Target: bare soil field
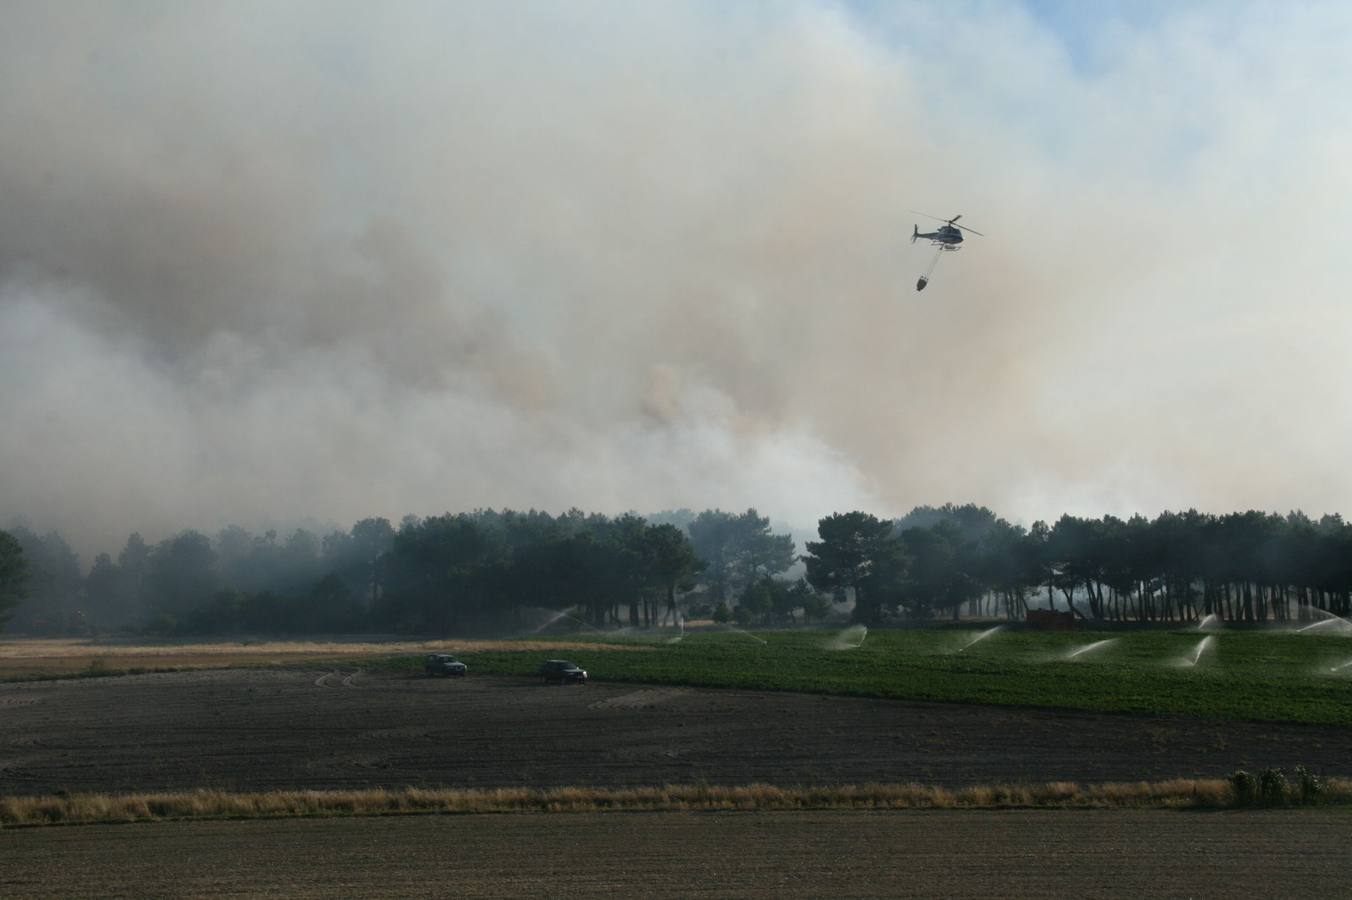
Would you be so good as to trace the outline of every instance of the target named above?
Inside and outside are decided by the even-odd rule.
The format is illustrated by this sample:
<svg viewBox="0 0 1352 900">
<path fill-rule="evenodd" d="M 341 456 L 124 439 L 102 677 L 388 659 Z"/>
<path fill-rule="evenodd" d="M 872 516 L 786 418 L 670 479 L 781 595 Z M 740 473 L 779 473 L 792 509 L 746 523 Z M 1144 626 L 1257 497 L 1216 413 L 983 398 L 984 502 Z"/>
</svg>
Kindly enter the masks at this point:
<svg viewBox="0 0 1352 900">
<path fill-rule="evenodd" d="M 446 680 L 343 668 L 210 670 L 71 680 L 0 684 L 0 795 L 45 795 L 64 792 L 133 792 L 207 787 L 245 791 L 301 788 L 635 786 L 687 783 L 817 785 L 915 781 L 949 786 L 1059 780 L 1090 782 L 1225 776 L 1236 768 L 1305 765 L 1326 774 L 1346 774 L 1352 754 L 1352 730 L 1313 726 L 1261 724 L 726 690 L 659 688 L 613 683 L 548 687 L 533 679 L 477 676 Z"/>
<path fill-rule="evenodd" d="M 1220 897 L 1231 898 L 1348 896 L 1352 859 L 1334 849 L 1344 845 L 1352 819 L 1347 810 L 1212 812 L 1078 811 L 496 815 L 172 823 L 31 829 L 5 832 L 5 864 L 0 867 L 0 895 L 12 898 L 84 896 L 391 897 L 439 896 L 854 897 Z"/>
</svg>

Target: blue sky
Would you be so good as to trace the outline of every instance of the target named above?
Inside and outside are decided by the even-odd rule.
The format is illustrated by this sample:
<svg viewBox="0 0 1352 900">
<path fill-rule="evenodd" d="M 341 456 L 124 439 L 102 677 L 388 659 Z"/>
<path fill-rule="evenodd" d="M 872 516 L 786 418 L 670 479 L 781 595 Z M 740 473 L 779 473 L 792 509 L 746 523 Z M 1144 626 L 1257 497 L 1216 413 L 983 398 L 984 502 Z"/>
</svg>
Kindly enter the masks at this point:
<svg viewBox="0 0 1352 900">
<path fill-rule="evenodd" d="M 1101 0 L 1095 3 L 1084 0 L 996 0 L 992 2 L 972 2 L 968 0 L 934 0 L 927 5 L 941 10 L 955 21 L 992 14 L 1007 14 L 1014 9 L 1020 9 L 1059 41 L 1077 70 L 1094 71 L 1101 41 L 1106 33 L 1119 30 L 1150 31 L 1169 13 L 1214 6 L 1210 3 L 1171 3 L 1154 0 Z M 882 0 L 848 0 L 844 5 L 864 23 L 875 22 L 897 11 L 900 5 Z"/>
<path fill-rule="evenodd" d="M 1023 0 L 1023 5 L 1034 17 L 1060 36 L 1067 46 L 1079 54 L 1087 52 L 1100 30 L 1106 26 L 1123 24 L 1136 28 L 1147 29 L 1158 20 L 1164 10 L 1186 8 L 1187 4 L 1179 3 L 1169 4 L 1139 0 L 1099 0 L 1093 3 L 1082 0 Z"/>
</svg>

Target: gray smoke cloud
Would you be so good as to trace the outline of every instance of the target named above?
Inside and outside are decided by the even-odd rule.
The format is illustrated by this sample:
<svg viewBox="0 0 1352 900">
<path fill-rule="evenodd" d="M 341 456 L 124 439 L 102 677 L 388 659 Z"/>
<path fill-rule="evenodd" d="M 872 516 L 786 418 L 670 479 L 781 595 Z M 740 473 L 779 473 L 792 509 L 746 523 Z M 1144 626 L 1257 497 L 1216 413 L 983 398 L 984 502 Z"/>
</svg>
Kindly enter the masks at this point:
<svg viewBox="0 0 1352 900">
<path fill-rule="evenodd" d="M 919 503 L 976 500 L 1015 518 L 1179 508 L 1352 508 L 1347 305 L 1352 73 L 1345 54 L 1352 18 L 1343 6 L 1216 5 L 1102 25 L 1075 51 L 1017 5 L 898 4 L 880 12 L 813 2 L 767 6 L 703 4 L 7 3 L 0 14 L 0 513 L 60 529 L 84 549 L 114 549 L 133 527 L 154 538 L 179 529 L 316 517 L 332 521 L 491 506 L 604 510 L 753 506 L 798 526 L 839 509 L 897 513 Z M 912 289 L 932 251 L 908 244 L 912 209 L 964 218 L 989 235 L 942 259 L 926 293 Z"/>
</svg>

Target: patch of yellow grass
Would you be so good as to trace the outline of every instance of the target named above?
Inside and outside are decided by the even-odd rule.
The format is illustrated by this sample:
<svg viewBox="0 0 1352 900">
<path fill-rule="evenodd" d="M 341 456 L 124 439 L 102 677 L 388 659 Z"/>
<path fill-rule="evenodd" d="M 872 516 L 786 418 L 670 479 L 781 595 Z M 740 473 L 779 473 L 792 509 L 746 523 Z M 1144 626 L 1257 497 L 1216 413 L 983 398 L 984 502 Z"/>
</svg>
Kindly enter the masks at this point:
<svg viewBox="0 0 1352 900">
<path fill-rule="evenodd" d="M 559 640 L 547 641 L 497 640 L 273 640 L 163 641 L 83 638 L 0 638 L 0 677 L 72 673 L 95 668 L 104 670 L 214 668 L 279 664 L 312 660 L 446 652 L 504 651 L 642 651 L 652 649 L 646 645 Z"/>
<path fill-rule="evenodd" d="M 1227 779 L 1178 779 L 1172 781 L 1092 784 L 1059 782 L 1036 785 L 991 785 L 953 789 L 915 784 L 815 787 L 677 785 L 616 789 L 577 787 L 462 790 L 416 788 L 345 791 L 284 791 L 240 793 L 206 789 L 188 792 L 115 795 L 96 794 L 0 798 L 0 827 L 226 818 L 272 818 L 432 814 L 528 813 L 593 813 L 611 811 L 728 811 L 1066 808 L 1224 808 L 1237 805 L 1235 795 Z M 1352 805 L 1352 779 L 1328 779 L 1322 801 L 1331 805 Z"/>
</svg>

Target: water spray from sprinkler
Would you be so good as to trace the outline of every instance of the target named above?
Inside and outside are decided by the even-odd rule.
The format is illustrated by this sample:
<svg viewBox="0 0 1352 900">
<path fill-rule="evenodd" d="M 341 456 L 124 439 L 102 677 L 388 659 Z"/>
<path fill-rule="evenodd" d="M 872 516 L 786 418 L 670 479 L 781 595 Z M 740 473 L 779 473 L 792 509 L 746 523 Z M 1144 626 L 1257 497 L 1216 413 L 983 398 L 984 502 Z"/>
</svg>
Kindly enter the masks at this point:
<svg viewBox="0 0 1352 900">
<path fill-rule="evenodd" d="M 571 614 L 566 610 L 562 610 L 554 613 L 543 623 L 535 628 L 532 633 L 537 634 L 564 619 L 568 619 L 585 629 L 601 634 L 606 634 L 604 630 L 593 625 Z"/>
<path fill-rule="evenodd" d="M 1340 630 L 1352 630 L 1352 623 L 1345 619 L 1330 613 L 1324 613 L 1330 617 L 1321 621 L 1307 625 L 1297 629 L 1297 633 L 1300 633 L 1321 628 L 1332 625 L 1337 625 Z"/>
<path fill-rule="evenodd" d="M 1097 651 L 1116 641 L 1116 638 L 1100 640 L 1083 646 L 1069 653 L 1066 657 L 1067 660 L 1073 659 L 1081 655 Z"/>
<path fill-rule="evenodd" d="M 842 650 L 857 649 L 861 647 L 868 634 L 868 628 L 861 624 L 845 628 L 827 644 L 827 649 L 834 650 Z"/>
<path fill-rule="evenodd" d="M 996 626 L 980 633 L 967 643 L 960 647 L 957 652 L 962 652 L 975 644 L 1000 631 L 1005 626 Z"/>
<path fill-rule="evenodd" d="M 1212 635 L 1202 638 L 1198 644 L 1192 657 L 1187 661 L 1187 665 L 1195 667 L 1203 654 L 1209 647 L 1213 639 Z"/>
<path fill-rule="evenodd" d="M 532 634 L 538 634 L 547 628 L 555 624 L 567 615 L 566 611 L 559 611 L 553 615 L 544 622 L 532 630 Z"/>
<path fill-rule="evenodd" d="M 738 627 L 730 625 L 724 624 L 723 628 L 743 635 L 762 645 L 767 645 L 768 642 Z"/>
</svg>

